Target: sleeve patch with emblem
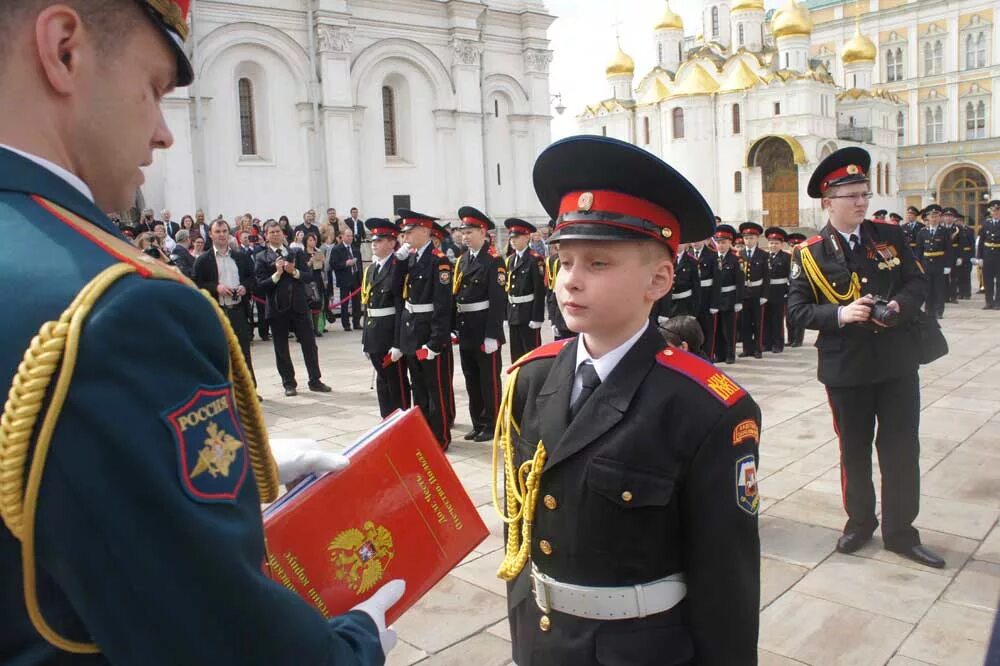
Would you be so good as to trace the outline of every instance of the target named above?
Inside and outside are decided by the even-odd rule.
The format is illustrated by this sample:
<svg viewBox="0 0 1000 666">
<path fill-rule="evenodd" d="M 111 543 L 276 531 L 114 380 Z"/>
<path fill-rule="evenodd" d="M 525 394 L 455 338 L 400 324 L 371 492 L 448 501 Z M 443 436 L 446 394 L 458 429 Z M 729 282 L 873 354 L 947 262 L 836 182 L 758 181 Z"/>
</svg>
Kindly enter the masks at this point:
<svg viewBox="0 0 1000 666">
<path fill-rule="evenodd" d="M 451 271 L 443 267 L 439 272 L 439 280 L 441 284 L 449 284 L 451 279 Z"/>
<path fill-rule="evenodd" d="M 733 431 L 732 440 L 732 446 L 738 446 L 747 442 L 755 442 L 759 440 L 759 428 L 755 419 L 745 419 L 736 425 Z"/>
<path fill-rule="evenodd" d="M 756 515 L 759 507 L 759 497 L 757 485 L 757 475 L 755 455 L 748 455 L 737 460 L 735 464 L 736 476 L 736 499 L 738 507 L 750 515 Z"/>
<path fill-rule="evenodd" d="M 791 263 L 790 275 L 792 279 L 797 279 L 801 273 L 801 269 L 799 263 L 793 260 Z"/>
<path fill-rule="evenodd" d="M 500 269 L 497 274 L 497 281 L 499 285 L 504 286 L 506 285 L 506 272 Z"/>
<path fill-rule="evenodd" d="M 235 502 L 247 475 L 249 459 L 234 403 L 232 388 L 228 385 L 213 387 L 200 386 L 186 401 L 161 415 L 172 433 L 177 447 L 179 476 L 184 490 L 193 500 L 210 503 Z"/>
</svg>

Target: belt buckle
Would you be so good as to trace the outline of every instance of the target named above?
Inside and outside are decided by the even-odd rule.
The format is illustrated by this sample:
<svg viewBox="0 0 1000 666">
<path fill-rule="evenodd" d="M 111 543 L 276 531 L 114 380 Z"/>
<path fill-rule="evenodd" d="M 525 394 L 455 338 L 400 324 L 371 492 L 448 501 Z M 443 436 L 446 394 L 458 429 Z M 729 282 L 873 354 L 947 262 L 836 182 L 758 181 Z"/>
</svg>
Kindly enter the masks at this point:
<svg viewBox="0 0 1000 666">
<path fill-rule="evenodd" d="M 541 574 L 537 569 L 533 563 L 530 576 L 535 600 L 537 606 L 546 615 L 551 613 L 551 608 L 548 596 L 547 587 L 545 583 L 541 578 Z"/>
</svg>

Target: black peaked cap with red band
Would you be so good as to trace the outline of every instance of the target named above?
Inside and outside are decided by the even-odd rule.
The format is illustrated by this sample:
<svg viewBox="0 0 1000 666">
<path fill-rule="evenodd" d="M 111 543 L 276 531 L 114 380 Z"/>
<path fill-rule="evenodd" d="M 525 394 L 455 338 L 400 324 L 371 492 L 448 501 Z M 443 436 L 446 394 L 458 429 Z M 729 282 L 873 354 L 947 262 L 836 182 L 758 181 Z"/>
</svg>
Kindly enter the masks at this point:
<svg viewBox="0 0 1000 666">
<path fill-rule="evenodd" d="M 764 229 L 760 224 L 751 221 L 740 224 L 739 229 L 740 234 L 748 234 L 760 236 L 763 233 Z"/>
<path fill-rule="evenodd" d="M 431 229 L 432 236 L 437 238 L 443 240 L 450 234 L 449 229 L 437 222 L 435 222 Z"/>
<path fill-rule="evenodd" d="M 566 138 L 554 143 L 544 150 L 536 161 L 533 173 L 535 191 L 546 212 L 556 220 L 556 229 L 550 240 L 554 242 L 569 240 L 655 240 L 670 246 L 675 252 L 679 243 L 696 242 L 712 235 L 715 228 L 714 215 L 708 204 L 692 183 L 661 159 L 631 144 L 607 137 L 587 135 Z"/>
<path fill-rule="evenodd" d="M 401 232 L 407 231 L 415 227 L 423 227 L 429 229 L 433 229 L 434 224 L 439 218 L 416 212 L 409 209 L 401 208 L 396 210 L 396 214 L 399 219 L 398 224 Z"/>
<path fill-rule="evenodd" d="M 194 78 L 193 67 L 183 46 L 189 35 L 188 16 L 191 0 L 138 0 L 140 5 L 148 14 L 157 28 L 163 35 L 177 59 L 177 74 L 176 87 L 185 87 L 191 84 Z"/>
<path fill-rule="evenodd" d="M 783 242 L 788 240 L 788 235 L 786 231 L 780 227 L 773 226 L 766 229 L 764 233 L 765 237 L 770 240 L 779 240 Z"/>
<path fill-rule="evenodd" d="M 476 208 L 469 206 L 463 206 L 458 210 L 459 224 L 459 229 L 474 228 L 479 228 L 486 231 L 495 229 L 495 225 L 490 218 Z"/>
<path fill-rule="evenodd" d="M 721 224 L 715 229 L 714 238 L 721 239 L 735 240 L 738 236 L 737 230 L 729 224 Z"/>
<path fill-rule="evenodd" d="M 365 226 L 371 232 L 372 237 L 397 238 L 400 232 L 398 225 L 387 219 L 383 218 L 370 218 L 365 222 Z"/>
<path fill-rule="evenodd" d="M 920 213 L 921 217 L 926 217 L 928 214 L 936 212 L 937 213 L 942 213 L 943 211 L 942 207 L 938 204 L 930 204 L 923 209 Z"/>
<path fill-rule="evenodd" d="M 829 188 L 836 186 L 869 181 L 868 173 L 871 165 L 871 156 L 866 150 L 856 147 L 848 147 L 837 150 L 820 162 L 812 175 L 808 185 L 807 192 L 810 197 L 816 199 L 821 199 Z"/>
<path fill-rule="evenodd" d="M 510 218 L 504 221 L 504 225 L 509 231 L 511 235 L 529 235 L 536 232 L 537 228 L 533 224 L 518 218 Z"/>
<path fill-rule="evenodd" d="M 806 235 L 798 232 L 794 232 L 787 235 L 787 242 L 794 245 L 805 241 L 807 237 Z"/>
</svg>

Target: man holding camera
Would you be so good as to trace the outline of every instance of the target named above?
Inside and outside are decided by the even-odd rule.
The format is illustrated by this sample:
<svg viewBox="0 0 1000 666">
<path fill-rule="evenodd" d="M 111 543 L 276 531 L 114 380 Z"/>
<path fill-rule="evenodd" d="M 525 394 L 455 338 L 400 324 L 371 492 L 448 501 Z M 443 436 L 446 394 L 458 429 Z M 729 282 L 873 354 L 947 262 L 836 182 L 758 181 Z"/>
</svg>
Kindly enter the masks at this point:
<svg viewBox="0 0 1000 666">
<path fill-rule="evenodd" d="M 913 323 L 926 296 L 928 285 L 922 266 L 913 256 L 901 227 L 864 220 L 871 194 L 868 173 L 871 157 L 864 149 L 852 147 L 839 150 L 822 161 L 809 182 L 808 195 L 820 199 L 830 221 L 818 234 L 793 250 L 788 318 L 795 325 L 818 330 L 818 378 L 826 387 L 840 444 L 842 488 L 848 520 L 836 551 L 851 554 L 867 544 L 878 524 L 871 466 L 872 438 L 879 454 L 882 477 L 882 533 L 885 548 L 927 566 L 942 568 L 946 562 L 921 544 L 918 531 L 912 525 L 919 511 L 919 418 L 920 404 L 918 335 Z"/>
</svg>

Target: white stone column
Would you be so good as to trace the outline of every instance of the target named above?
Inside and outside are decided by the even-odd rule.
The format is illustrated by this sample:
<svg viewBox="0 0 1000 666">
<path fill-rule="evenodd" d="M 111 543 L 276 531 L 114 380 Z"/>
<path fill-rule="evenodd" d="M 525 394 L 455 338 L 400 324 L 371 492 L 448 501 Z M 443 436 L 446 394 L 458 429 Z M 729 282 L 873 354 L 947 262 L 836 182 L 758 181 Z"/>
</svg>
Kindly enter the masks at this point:
<svg viewBox="0 0 1000 666">
<path fill-rule="evenodd" d="M 459 179 L 458 197 L 464 203 L 490 210 L 485 183 L 491 172 L 491 166 L 485 163 L 485 137 L 482 80 L 481 70 L 484 45 L 480 42 L 471 39 L 455 38 L 452 42 L 452 76 L 455 87 L 455 131 L 458 144 L 461 148 L 462 166 L 459 170 Z"/>
<path fill-rule="evenodd" d="M 162 109 L 167 125 L 174 136 L 174 143 L 170 150 L 154 152 L 154 163 L 145 172 L 147 183 L 142 189 L 147 206 L 157 211 L 167 208 L 174 212 L 175 221 L 179 221 L 182 215 L 188 213 L 193 215 L 198 204 L 195 187 L 194 148 L 191 126 L 191 101 L 186 87 L 173 92 L 163 100 Z"/>
<path fill-rule="evenodd" d="M 436 136 L 435 141 L 436 160 L 435 181 L 439 184 L 433 210 L 446 217 L 452 217 L 461 205 L 458 183 L 459 174 L 466 170 L 462 163 L 456 140 L 456 122 L 454 110 L 434 110 Z"/>
<path fill-rule="evenodd" d="M 360 200 L 360 159 L 359 132 L 363 115 L 356 113 L 356 103 L 350 73 L 351 52 L 353 45 L 354 28 L 344 25 L 321 24 L 316 27 L 316 38 L 321 74 L 321 90 L 319 94 L 321 105 L 320 149 L 323 153 L 317 153 L 317 159 L 326 161 L 326 182 L 315 198 L 324 200 L 312 203 L 321 207 L 340 207 L 364 204 Z"/>
</svg>

